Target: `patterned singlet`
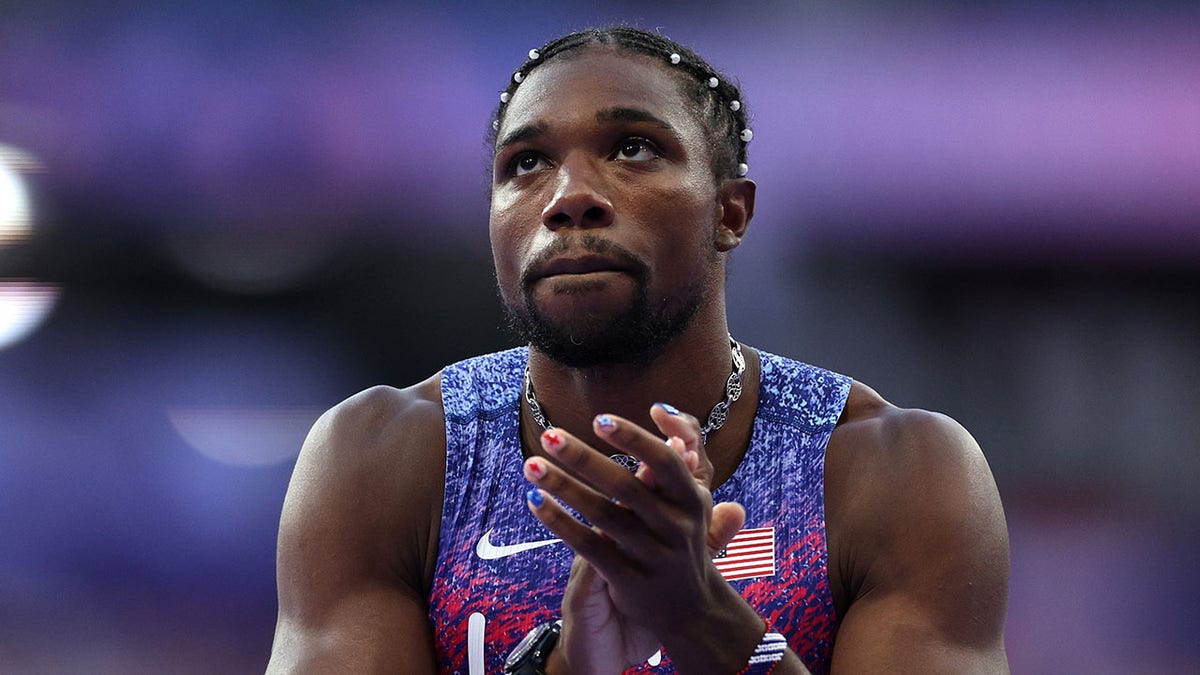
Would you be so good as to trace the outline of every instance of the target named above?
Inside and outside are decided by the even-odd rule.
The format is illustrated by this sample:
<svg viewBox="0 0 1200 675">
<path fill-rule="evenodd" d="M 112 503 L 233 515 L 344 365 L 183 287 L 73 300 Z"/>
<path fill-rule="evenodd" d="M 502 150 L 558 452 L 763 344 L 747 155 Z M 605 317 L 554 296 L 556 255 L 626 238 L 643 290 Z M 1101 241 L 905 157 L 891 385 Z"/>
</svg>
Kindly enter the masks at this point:
<svg viewBox="0 0 1200 675">
<path fill-rule="evenodd" d="M 441 674 L 490 675 L 501 672 L 504 658 L 534 626 L 558 618 L 573 553 L 528 512 L 524 496 L 532 486 L 523 476 L 518 424 L 527 347 L 462 361 L 443 370 L 441 384 L 447 431 L 446 483 L 435 577 L 428 604 Z M 746 507 L 746 527 L 714 561 L 728 580 L 773 628 L 788 637 L 790 646 L 813 673 L 827 673 L 837 624 L 828 578 L 823 495 L 825 446 L 848 397 L 851 379 L 828 371 L 762 352 L 760 398 L 749 449 L 733 476 L 714 492 L 715 502 L 735 501 Z M 668 655 L 647 653 L 648 661 L 626 673 L 674 673 Z"/>
</svg>

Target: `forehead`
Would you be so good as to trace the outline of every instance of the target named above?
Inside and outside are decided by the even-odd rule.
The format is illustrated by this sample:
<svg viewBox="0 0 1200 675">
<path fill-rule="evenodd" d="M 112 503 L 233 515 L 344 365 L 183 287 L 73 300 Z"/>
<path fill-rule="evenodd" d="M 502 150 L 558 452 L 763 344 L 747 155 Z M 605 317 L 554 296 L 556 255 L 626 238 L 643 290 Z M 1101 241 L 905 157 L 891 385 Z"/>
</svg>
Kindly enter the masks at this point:
<svg viewBox="0 0 1200 675">
<path fill-rule="evenodd" d="M 499 136 L 503 138 L 508 130 L 531 125 L 536 126 L 565 122 L 594 120 L 597 111 L 615 108 L 641 109 L 666 122 L 682 132 L 700 130 L 693 111 L 694 103 L 684 94 L 681 76 L 671 71 L 665 59 L 660 63 L 649 56 L 622 51 L 606 46 L 598 45 L 585 48 L 580 52 L 562 55 L 534 70 L 517 89 L 507 106 Z"/>
</svg>

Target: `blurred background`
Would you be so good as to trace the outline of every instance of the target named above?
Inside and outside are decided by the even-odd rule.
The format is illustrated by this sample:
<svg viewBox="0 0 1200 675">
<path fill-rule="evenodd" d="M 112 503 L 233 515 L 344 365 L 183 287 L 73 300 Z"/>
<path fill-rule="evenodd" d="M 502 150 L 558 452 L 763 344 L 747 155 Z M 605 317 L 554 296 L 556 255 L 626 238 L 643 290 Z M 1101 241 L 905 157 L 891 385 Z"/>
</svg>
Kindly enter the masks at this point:
<svg viewBox="0 0 1200 675">
<path fill-rule="evenodd" d="M 277 521 L 292 465 L 308 427 L 323 410 L 368 385 L 415 383 L 449 362 L 515 343 L 502 328 L 487 237 L 487 152 L 482 139 L 499 91 L 528 50 L 566 31 L 615 21 L 662 29 L 741 81 L 754 123 L 750 176 L 760 184 L 757 215 L 730 277 L 731 325 L 741 341 L 851 374 L 898 404 L 944 410 L 971 429 L 988 455 L 1006 505 L 1012 541 L 1012 592 L 1006 640 L 1014 672 L 1200 672 L 1200 405 L 1200 6 L 1186 2 L 644 3 L 557 3 L 223 2 L 0 3 L 0 673 L 261 672 L 268 658 L 275 616 L 274 551 Z"/>
</svg>

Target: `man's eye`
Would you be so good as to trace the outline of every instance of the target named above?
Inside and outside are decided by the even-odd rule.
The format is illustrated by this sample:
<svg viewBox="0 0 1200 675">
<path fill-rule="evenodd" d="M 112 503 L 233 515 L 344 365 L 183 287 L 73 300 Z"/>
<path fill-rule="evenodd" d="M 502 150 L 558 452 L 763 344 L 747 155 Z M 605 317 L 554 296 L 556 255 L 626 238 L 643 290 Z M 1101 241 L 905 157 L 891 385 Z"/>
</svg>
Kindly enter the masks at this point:
<svg viewBox="0 0 1200 675">
<path fill-rule="evenodd" d="M 623 140 L 617 148 L 616 158 L 628 161 L 645 161 L 657 158 L 659 154 L 656 147 L 650 142 L 644 139 L 634 138 Z"/>
<path fill-rule="evenodd" d="M 513 164 L 513 175 L 520 176 L 544 168 L 545 161 L 541 156 L 529 154 L 518 157 Z"/>
</svg>

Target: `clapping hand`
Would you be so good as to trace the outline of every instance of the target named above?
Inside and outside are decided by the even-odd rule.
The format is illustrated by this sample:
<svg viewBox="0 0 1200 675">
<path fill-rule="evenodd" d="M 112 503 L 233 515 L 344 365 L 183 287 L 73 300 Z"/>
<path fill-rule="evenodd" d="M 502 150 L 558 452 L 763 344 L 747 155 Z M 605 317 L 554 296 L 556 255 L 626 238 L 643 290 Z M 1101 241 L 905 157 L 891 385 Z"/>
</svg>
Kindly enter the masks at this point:
<svg viewBox="0 0 1200 675">
<path fill-rule="evenodd" d="M 613 673 L 642 662 L 655 653 L 673 628 L 695 618 L 695 607 L 704 605 L 725 584 L 711 558 L 730 541 L 744 523 L 744 510 L 736 503 L 713 504 L 711 493 L 712 465 L 705 453 L 696 419 L 659 403 L 650 412 L 661 436 L 614 415 L 599 415 L 593 421 L 595 433 L 620 452 L 636 457 L 641 463 L 634 475 L 567 432 L 555 428 L 542 433 L 541 444 L 555 463 L 534 456 L 525 462 L 525 476 L 538 487 L 529 492 L 529 505 L 535 516 L 576 552 L 563 603 L 563 634 L 553 658 L 576 673 Z M 592 526 L 576 519 L 547 493 L 580 513 Z"/>
</svg>

